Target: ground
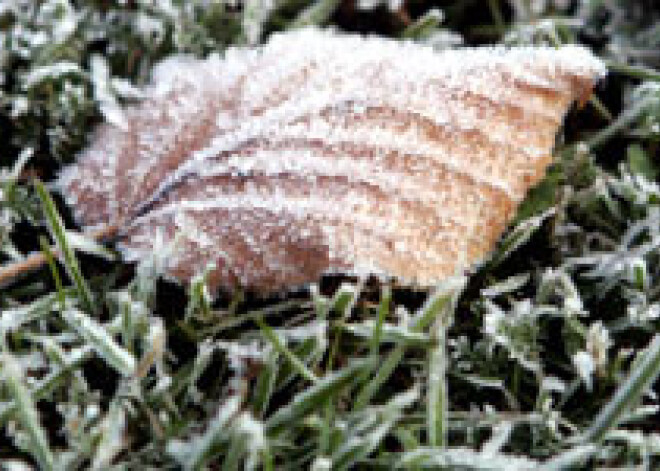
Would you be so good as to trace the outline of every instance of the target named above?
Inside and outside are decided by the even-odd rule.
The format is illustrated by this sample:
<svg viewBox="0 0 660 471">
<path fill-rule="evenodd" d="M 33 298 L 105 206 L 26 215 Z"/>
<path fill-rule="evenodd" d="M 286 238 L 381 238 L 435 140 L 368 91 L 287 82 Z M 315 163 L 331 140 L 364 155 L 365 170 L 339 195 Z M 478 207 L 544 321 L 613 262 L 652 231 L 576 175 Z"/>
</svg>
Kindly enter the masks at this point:
<svg viewBox="0 0 660 471">
<path fill-rule="evenodd" d="M 660 136 L 660 9 L 653 0 L 321 1 L 128 1 L 0 0 L 0 260 L 9 265 L 33 250 L 47 254 L 48 266 L 0 286 L 0 469 L 457 469 L 592 469 L 597 467 L 655 469 L 660 465 L 660 437 L 656 378 L 660 370 L 660 198 L 658 150 Z M 490 44 L 585 44 L 607 63 L 609 72 L 589 102 L 569 115 L 556 145 L 555 162 L 544 181 L 531 192 L 491 259 L 464 279 L 452 279 L 430 290 L 410 289 L 398 284 L 333 276 L 307 289 L 265 298 L 257 293 L 222 293 L 215 301 L 203 290 L 203 278 L 185 287 L 162 280 L 158 256 L 137 265 L 122 262 L 114 252 L 77 238 L 70 210 L 48 184 L 90 139 L 94 126 L 125 104 L 136 101 L 153 65 L 170 54 L 183 52 L 202 57 L 235 44 L 258 44 L 273 32 L 313 24 L 447 46 Z M 55 241 L 66 250 L 57 261 L 49 248 Z"/>
</svg>

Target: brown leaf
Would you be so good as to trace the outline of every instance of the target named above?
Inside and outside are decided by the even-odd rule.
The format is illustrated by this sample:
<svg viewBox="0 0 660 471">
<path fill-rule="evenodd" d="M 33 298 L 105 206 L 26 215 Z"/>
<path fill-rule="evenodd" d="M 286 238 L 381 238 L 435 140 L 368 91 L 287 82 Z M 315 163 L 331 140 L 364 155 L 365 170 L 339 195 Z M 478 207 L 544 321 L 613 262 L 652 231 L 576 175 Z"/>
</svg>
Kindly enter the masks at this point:
<svg viewBox="0 0 660 471">
<path fill-rule="evenodd" d="M 441 52 L 415 44 L 308 29 L 274 36 L 267 45 L 257 49 L 233 49 L 203 61 L 178 55 L 158 65 L 144 102 L 125 111 L 127 127 L 100 126 L 91 145 L 61 177 L 60 186 L 82 225 L 94 228 L 112 226 L 120 228 L 120 245 L 129 260 L 142 259 L 160 238 L 174 247 L 167 272 L 183 282 L 213 262 L 211 285 L 230 289 L 238 286 L 266 292 L 308 283 L 328 272 L 389 274 L 407 282 L 426 285 L 466 270 L 487 256 L 529 188 L 543 178 L 561 121 L 573 101 L 587 98 L 595 80 L 606 72 L 602 63 L 582 47 L 463 49 Z"/>
</svg>

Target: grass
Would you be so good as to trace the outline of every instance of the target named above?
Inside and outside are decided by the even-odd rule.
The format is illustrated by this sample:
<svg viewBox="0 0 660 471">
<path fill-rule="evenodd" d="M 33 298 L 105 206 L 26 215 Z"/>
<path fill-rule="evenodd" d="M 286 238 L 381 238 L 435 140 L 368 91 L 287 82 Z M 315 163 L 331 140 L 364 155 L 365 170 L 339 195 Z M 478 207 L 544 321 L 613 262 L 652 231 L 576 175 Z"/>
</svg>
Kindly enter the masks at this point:
<svg viewBox="0 0 660 471">
<path fill-rule="evenodd" d="M 0 5 L 0 261 L 19 262 L 31 251 L 42 251 L 48 265 L 0 288 L 0 469 L 265 469 L 530 469 L 659 468 L 660 440 L 657 377 L 660 372 L 660 162 L 660 11 L 651 1 L 507 2 L 446 1 L 436 10 L 422 0 L 406 2 L 406 9 L 390 10 L 385 2 L 364 10 L 336 0 L 274 2 L 271 9 L 250 0 L 244 9 L 211 2 L 119 2 L 44 0 Z M 157 253 L 137 266 L 124 265 L 112 252 L 77 234 L 68 209 L 50 192 L 49 183 L 63 165 L 73 160 L 98 121 L 115 106 L 137 99 L 135 87 L 145 83 L 153 64 L 174 51 L 202 55 L 233 45 L 260 42 L 273 32 L 308 24 L 322 24 L 436 44 L 504 42 L 510 44 L 584 42 L 607 61 L 611 73 L 588 106 L 569 115 L 548 177 L 530 195 L 491 259 L 467 278 L 452 279 L 427 292 L 373 280 L 328 277 L 306 290 L 266 299 L 246 293 L 223 294 L 215 301 L 204 289 L 204 273 L 184 288 L 160 280 L 165 253 Z"/>
</svg>

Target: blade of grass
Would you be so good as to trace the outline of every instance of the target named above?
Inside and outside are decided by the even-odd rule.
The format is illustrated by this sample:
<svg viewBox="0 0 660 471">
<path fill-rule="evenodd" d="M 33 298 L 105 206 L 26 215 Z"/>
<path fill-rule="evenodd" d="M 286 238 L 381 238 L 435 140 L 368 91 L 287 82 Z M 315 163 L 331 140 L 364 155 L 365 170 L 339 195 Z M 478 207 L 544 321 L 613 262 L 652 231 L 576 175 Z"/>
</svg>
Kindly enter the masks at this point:
<svg viewBox="0 0 660 471">
<path fill-rule="evenodd" d="M 201 470 L 211 457 L 213 447 L 218 443 L 227 440 L 229 435 L 229 423 L 235 416 L 239 412 L 242 400 L 240 396 L 231 396 L 220 408 L 212 420 L 204 434 L 196 438 L 189 442 L 181 444 L 181 450 L 175 451 L 173 446 L 168 447 L 168 451 L 176 456 L 181 452 L 185 453 L 185 456 L 177 458 L 187 470 Z"/>
<path fill-rule="evenodd" d="M 381 299 L 379 305 L 376 323 L 370 345 L 370 354 L 373 356 L 378 356 L 383 327 L 385 320 L 389 314 L 392 297 L 391 289 L 388 285 L 384 285 L 381 290 Z"/>
<path fill-rule="evenodd" d="M 26 275 L 43 267 L 47 262 L 47 258 L 43 252 L 38 252 L 27 256 L 20 260 L 0 265 L 0 288 L 9 285 L 21 277 Z M 117 226 L 108 226 L 90 234 L 90 239 L 101 241 L 110 240 L 117 235 Z M 101 255 L 105 258 L 114 258 L 107 251 Z M 83 248 L 80 243 L 74 243 L 74 248 Z M 58 250 L 51 248 L 51 252 L 59 254 Z M 84 247 L 85 251 L 89 252 L 88 247 Z M 71 234 L 71 231 L 67 231 L 66 234 Z M 94 253 L 100 254 L 98 250 Z"/>
<path fill-rule="evenodd" d="M 270 342 L 275 350 L 288 360 L 293 369 L 304 378 L 313 383 L 318 381 L 318 379 L 314 373 L 310 371 L 304 363 L 292 352 L 283 344 L 281 340 L 272 328 L 267 324 L 265 322 L 262 317 L 257 317 L 255 320 L 264 335 Z"/>
<path fill-rule="evenodd" d="M 358 433 L 349 433 L 347 438 L 331 456 L 333 468 L 338 470 L 355 469 L 362 461 L 366 459 L 381 445 L 392 429 L 405 414 L 405 410 L 418 401 L 419 397 L 419 388 L 416 384 L 410 390 L 400 393 L 391 399 L 383 406 L 372 407 L 362 412 L 368 417 L 367 421 L 374 420 L 365 430 L 360 430 L 364 425 L 357 425 Z M 360 422 L 364 423 L 364 418 Z"/>
<path fill-rule="evenodd" d="M 88 312 L 93 313 L 97 310 L 92 294 L 82 274 L 77 260 L 73 251 L 70 247 L 67 241 L 66 232 L 63 222 L 50 195 L 43 185 L 39 180 L 35 180 L 34 186 L 42 204 L 51 235 L 55 242 L 64 265 L 65 269 L 72 280 L 77 292 L 82 305 Z"/>
<path fill-rule="evenodd" d="M 264 470 L 268 468 L 269 445 L 264 434 L 263 423 L 255 419 L 250 412 L 242 412 L 239 416 L 232 421 L 232 436 L 229 450 L 225 455 L 222 469 L 228 471 L 244 469 L 256 469 L 258 463 L 264 464 Z"/>
<path fill-rule="evenodd" d="M 400 36 L 403 39 L 423 39 L 428 37 L 436 30 L 443 20 L 444 16 L 442 11 L 436 8 L 433 8 L 403 30 Z"/>
<path fill-rule="evenodd" d="M 449 281 L 430 295 L 425 303 L 414 318 L 410 330 L 413 332 L 422 332 L 428 328 L 443 311 L 448 303 L 452 302 L 453 296 L 457 296 L 466 282 L 466 278 L 458 278 Z M 370 403 L 374 396 L 381 387 L 388 379 L 405 356 L 406 348 L 403 344 L 399 344 L 390 352 L 382 363 L 375 376 L 369 381 L 363 387 L 359 392 L 354 403 L 354 409 L 358 410 L 363 408 Z M 442 289 L 449 289 L 446 293 Z"/>
<path fill-rule="evenodd" d="M 504 16 L 502 12 L 500 2 L 497 0 L 488 0 L 488 5 L 491 15 L 493 19 L 495 28 L 501 33 L 504 33 L 506 30 L 506 24 Z"/>
<path fill-rule="evenodd" d="M 61 314 L 66 323 L 84 339 L 97 353 L 97 354 L 122 375 L 127 376 L 131 376 L 135 373 L 137 365 L 135 357 L 125 349 L 120 346 L 105 329 L 104 327 L 83 312 L 76 309 L 69 309 Z"/>
<path fill-rule="evenodd" d="M 378 329 L 378 320 L 375 322 L 368 320 L 359 323 L 337 323 L 335 327 L 362 339 L 369 339 L 370 354 L 377 356 L 379 353 L 379 349 L 374 348 L 374 341 L 378 340 L 378 345 L 391 344 L 398 344 L 410 347 L 424 348 L 429 347 L 432 343 L 431 337 L 425 333 L 414 332 L 404 327 L 387 323 L 383 323 L 379 333 L 375 331 Z"/>
<path fill-rule="evenodd" d="M 354 361 L 344 368 L 327 375 L 310 387 L 295 396 L 290 403 L 280 408 L 266 423 L 266 428 L 269 434 L 276 434 L 282 431 L 289 424 L 294 423 L 312 410 L 320 410 L 321 405 L 331 396 L 337 393 L 355 380 L 360 377 L 360 373 L 374 364 L 371 359 Z"/>
<path fill-rule="evenodd" d="M 65 366 L 52 373 L 44 380 L 37 385 L 32 391 L 32 396 L 34 400 L 39 400 L 44 398 L 54 390 L 58 386 L 62 384 L 69 373 L 73 372 L 82 362 L 90 357 L 92 353 L 91 346 L 89 349 L 82 352 L 72 361 Z M 13 401 L 0 410 L 0 427 L 6 422 L 12 414 L 16 413 L 18 406 L 17 402 Z"/>
<path fill-rule="evenodd" d="M 289 28 L 299 28 L 307 26 L 323 24 L 329 20 L 329 19 L 342 2 L 339 0 L 320 0 L 315 2 L 303 10 L 294 21 L 290 23 Z"/>
<path fill-rule="evenodd" d="M 91 471 L 99 471 L 110 468 L 113 460 L 124 448 L 127 444 L 124 439 L 126 434 L 125 430 L 126 426 L 126 415 L 123 407 L 119 400 L 115 399 L 111 403 L 105 416 L 102 421 L 101 429 L 102 433 L 97 446 L 95 452 L 91 467 Z"/>
<path fill-rule="evenodd" d="M 630 107 L 625 109 L 611 124 L 589 138 L 585 142 L 588 147 L 592 149 L 599 147 L 608 141 L 614 136 L 622 131 L 633 123 L 646 111 L 648 107 L 652 106 L 657 102 L 658 98 L 650 94 L 649 96 L 637 102 Z"/>
<path fill-rule="evenodd" d="M 427 380 L 428 387 L 427 398 L 427 424 L 428 442 L 429 446 L 440 447 L 445 447 L 447 442 L 447 423 L 448 401 L 448 393 L 446 376 L 447 372 L 446 351 L 446 334 L 443 328 L 439 327 L 436 336 L 436 344 L 429 352 L 428 368 L 429 368 Z"/>
<path fill-rule="evenodd" d="M 405 356 L 406 348 L 401 345 L 397 345 L 387 356 L 385 360 L 381 362 L 375 376 L 363 386 L 356 397 L 353 407 L 354 410 L 359 410 L 365 408 L 372 400 L 375 395 L 390 377 Z"/>
<path fill-rule="evenodd" d="M 39 464 L 40 468 L 47 471 L 56 469 L 56 461 L 49 446 L 46 433 L 39 421 L 37 410 L 32 395 L 24 383 L 23 375 L 20 367 L 12 355 L 7 352 L 2 352 L 2 358 L 3 376 L 16 406 L 15 411 L 18 419 L 28 435 L 31 445 L 28 450 Z"/>
<path fill-rule="evenodd" d="M 29 304 L 10 309 L 3 309 L 0 318 L 0 334 L 19 330 L 23 325 L 49 316 L 55 305 L 58 300 L 58 293 L 50 293 L 38 299 Z M 64 290 L 65 296 L 73 295 L 73 290 L 66 288 Z"/>
<path fill-rule="evenodd" d="M 221 471 L 239 471 L 242 458 L 246 454 L 247 444 L 244 436 L 234 435 L 231 439 L 230 443 L 231 443 L 228 451 L 224 457 Z"/>
<path fill-rule="evenodd" d="M 636 65 L 632 65 L 614 61 L 608 61 L 607 66 L 609 70 L 634 78 L 644 80 L 651 80 L 660 82 L 660 72 L 647 67 Z"/>
<path fill-rule="evenodd" d="M 657 378 L 660 373 L 660 334 L 654 336 L 642 358 L 634 367 L 628 378 L 620 385 L 609 403 L 605 406 L 594 420 L 591 426 L 578 440 L 583 443 L 598 442 L 604 438 L 608 431 L 615 427 L 620 421 L 624 413 L 634 405 Z"/>
<path fill-rule="evenodd" d="M 64 290 L 60 275 L 55 262 L 54 256 L 45 238 L 46 237 L 40 237 L 39 240 L 40 245 L 45 256 L 54 281 L 57 293 L 60 306 L 60 310 L 63 311 L 66 309 L 66 294 Z"/>
<path fill-rule="evenodd" d="M 533 216 L 524 220 L 519 223 L 504 237 L 491 260 L 487 262 L 486 267 L 492 269 L 501 264 L 504 260 L 508 258 L 510 254 L 529 241 L 532 236 L 542 225 L 546 219 L 556 213 L 553 207 L 536 216 Z"/>
<path fill-rule="evenodd" d="M 446 301 L 438 305 L 439 313 L 435 317 L 435 321 L 430 333 L 434 338 L 434 346 L 428 351 L 427 398 L 427 430 L 429 446 L 444 448 L 447 443 L 448 417 L 447 359 L 446 345 L 447 331 L 452 323 L 457 300 L 465 285 L 466 279 L 459 279 L 457 283 L 447 283 L 436 290 L 435 296 Z"/>
<path fill-rule="evenodd" d="M 386 317 L 388 316 L 392 295 L 390 286 L 384 285 L 381 289 L 381 297 L 377 313 L 377 318 L 374 326 L 373 326 L 369 343 L 370 357 L 373 358 L 377 365 L 377 360 L 379 356 L 380 344 L 382 336 L 383 326 Z M 367 383 L 369 376 L 374 372 L 370 371 L 365 371 L 363 381 Z M 346 327 L 346 324 L 340 324 L 341 327 Z"/>
<path fill-rule="evenodd" d="M 253 394 L 252 404 L 252 408 L 257 418 L 263 419 L 273 393 L 279 370 L 279 355 L 275 354 L 270 356 L 267 363 L 262 366 L 262 369 L 256 381 Z"/>
</svg>

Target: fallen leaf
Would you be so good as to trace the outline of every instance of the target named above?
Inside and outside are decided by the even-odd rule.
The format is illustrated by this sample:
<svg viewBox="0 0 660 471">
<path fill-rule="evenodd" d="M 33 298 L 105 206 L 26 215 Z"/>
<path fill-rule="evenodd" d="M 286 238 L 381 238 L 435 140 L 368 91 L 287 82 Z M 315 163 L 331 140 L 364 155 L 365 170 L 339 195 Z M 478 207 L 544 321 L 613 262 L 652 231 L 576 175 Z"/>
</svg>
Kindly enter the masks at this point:
<svg viewBox="0 0 660 471">
<path fill-rule="evenodd" d="M 543 178 L 563 116 L 574 101 L 586 101 L 596 80 L 605 74 L 604 64 L 580 46 L 458 49 L 439 52 L 416 43 L 306 29 L 273 36 L 266 45 L 256 48 L 235 48 L 203 60 L 176 55 L 157 66 L 142 103 L 125 109 L 121 128 L 107 123 L 98 128 L 89 146 L 61 176 L 58 184 L 82 225 L 90 229 L 116 227 L 119 246 L 128 261 L 144 258 L 162 238 L 173 246 L 166 271 L 174 278 L 186 282 L 213 262 L 209 280 L 211 288 L 246 288 L 266 293 L 315 281 L 324 273 L 387 274 L 407 283 L 427 285 L 467 270 L 488 255 L 530 187 Z"/>
</svg>

